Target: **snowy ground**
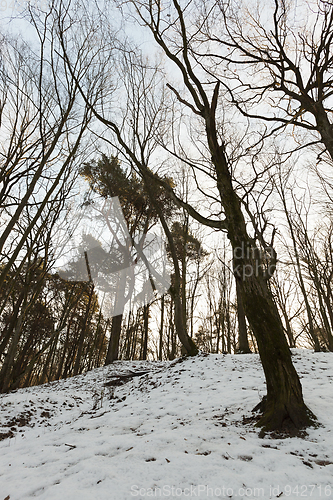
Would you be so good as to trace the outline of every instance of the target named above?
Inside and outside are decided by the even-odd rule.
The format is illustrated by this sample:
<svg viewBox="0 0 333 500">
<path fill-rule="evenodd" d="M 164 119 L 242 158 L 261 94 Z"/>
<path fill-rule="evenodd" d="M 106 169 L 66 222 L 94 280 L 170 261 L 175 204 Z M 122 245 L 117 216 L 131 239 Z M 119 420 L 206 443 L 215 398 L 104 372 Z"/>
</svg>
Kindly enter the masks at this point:
<svg viewBox="0 0 333 500">
<path fill-rule="evenodd" d="M 246 419 L 252 415 L 251 411 L 265 393 L 264 379 L 258 355 L 203 355 L 178 362 L 120 362 L 68 380 L 17 391 L 0 397 L 0 500 L 129 500 L 135 498 L 228 498 L 236 499 L 307 498 L 317 499 L 333 498 L 333 354 L 294 350 L 293 358 L 302 382 L 305 400 L 322 424 L 320 428 L 308 430 L 306 438 L 273 439 L 267 436 L 260 440 L 257 429 Z M 149 370 L 148 374 L 120 380 L 114 375 Z M 123 385 L 111 386 L 116 382 Z"/>
</svg>

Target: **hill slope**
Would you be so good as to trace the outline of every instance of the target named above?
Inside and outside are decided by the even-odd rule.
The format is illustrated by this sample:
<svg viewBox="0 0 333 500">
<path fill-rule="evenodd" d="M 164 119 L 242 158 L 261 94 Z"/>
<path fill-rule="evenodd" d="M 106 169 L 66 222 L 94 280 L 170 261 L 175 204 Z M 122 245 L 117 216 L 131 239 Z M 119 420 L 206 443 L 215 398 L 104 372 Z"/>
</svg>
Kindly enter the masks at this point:
<svg viewBox="0 0 333 500">
<path fill-rule="evenodd" d="M 272 439 L 268 436 L 260 440 L 251 420 L 251 411 L 265 393 L 264 378 L 258 355 L 203 355 L 174 362 L 119 362 L 70 379 L 14 392 L 0 397 L 0 500 L 24 500 L 28 499 L 55 500 L 128 500 L 134 498 L 235 498 L 258 499 L 307 497 L 314 499 L 333 498 L 333 402 L 332 393 L 333 371 L 333 354 L 294 350 L 293 360 L 301 377 L 306 403 L 314 412 L 323 426 L 309 430 L 305 438 Z"/>
</svg>

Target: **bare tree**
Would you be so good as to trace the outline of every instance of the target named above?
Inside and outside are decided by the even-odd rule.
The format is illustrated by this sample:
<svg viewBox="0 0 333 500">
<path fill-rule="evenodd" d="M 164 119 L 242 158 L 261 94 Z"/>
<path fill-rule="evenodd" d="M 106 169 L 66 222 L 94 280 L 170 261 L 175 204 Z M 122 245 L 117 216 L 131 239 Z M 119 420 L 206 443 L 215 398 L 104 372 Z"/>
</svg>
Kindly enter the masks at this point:
<svg viewBox="0 0 333 500">
<path fill-rule="evenodd" d="M 49 271 L 58 250 L 54 236 L 59 230 L 61 224 L 66 225 L 66 211 L 73 195 L 73 185 L 78 173 L 77 167 L 90 152 L 90 142 L 87 135 L 91 114 L 84 102 L 79 91 L 77 81 L 72 78 L 60 53 L 56 27 L 52 22 L 54 11 L 53 5 L 45 12 L 30 8 L 25 21 L 30 27 L 30 36 L 34 38 L 30 44 L 17 40 L 11 36 L 1 35 L 1 49 L 2 57 L 0 71 L 1 117 L 0 123 L 2 138 L 0 149 L 0 192 L 1 208 L 0 265 L 1 312 L 6 315 L 7 306 L 14 297 L 13 310 L 14 314 L 1 339 L 2 364 L 1 369 L 1 389 L 5 390 L 11 385 L 34 378 L 35 370 L 46 353 L 47 367 L 54 357 L 58 339 L 70 312 L 69 302 L 63 311 L 63 317 L 43 340 L 23 331 L 39 306 L 45 276 Z M 94 84 L 90 67 L 84 64 L 86 53 L 82 49 L 77 60 L 78 82 L 85 75 L 86 90 L 98 88 Z M 15 295 L 15 286 L 22 281 L 22 294 Z M 36 265 L 40 272 L 37 282 L 34 276 Z M 38 264 L 41 258 L 43 263 L 39 270 Z M 47 307 L 44 315 L 48 317 Z"/>
<path fill-rule="evenodd" d="M 233 102 L 245 117 L 262 119 L 270 128 L 269 133 L 276 132 L 288 126 L 301 130 L 307 134 L 298 140 L 297 148 L 302 148 L 311 143 L 320 143 L 333 159 L 333 142 L 331 110 L 333 57 L 331 48 L 333 37 L 333 12 L 331 3 L 324 0 L 310 2 L 306 0 L 289 2 L 278 0 L 256 4 L 217 0 L 212 6 L 216 14 L 215 23 L 204 22 L 204 31 L 206 36 L 214 45 L 214 50 L 210 54 L 216 65 L 222 64 L 228 73 L 227 87 Z"/>
<path fill-rule="evenodd" d="M 248 233 L 247 222 L 242 209 L 242 201 L 238 195 L 233 180 L 234 165 L 224 134 L 226 123 L 221 126 L 222 114 L 218 112 L 222 107 L 220 78 L 211 75 L 207 79 L 200 68 L 196 50 L 201 42 L 201 31 L 191 16 L 193 3 L 189 2 L 185 10 L 176 0 L 172 0 L 169 5 L 170 9 L 163 9 L 159 2 L 129 2 L 139 20 L 150 30 L 157 44 L 166 56 L 180 72 L 184 86 L 176 88 L 173 84 L 168 84 L 183 110 L 183 116 L 189 112 L 196 119 L 211 159 L 211 163 L 206 172 L 213 172 L 220 201 L 220 209 L 224 216 L 224 220 L 204 217 L 195 210 L 192 205 L 182 201 L 170 190 L 170 186 L 165 186 L 180 205 L 187 209 L 190 215 L 202 223 L 226 231 L 233 250 L 233 266 L 235 276 L 239 283 L 245 312 L 257 342 L 267 382 L 267 398 L 264 408 L 264 414 L 259 424 L 268 430 L 281 428 L 286 419 L 291 419 L 296 428 L 310 425 L 313 417 L 304 403 L 299 379 L 292 363 L 290 353 L 279 314 L 268 285 L 268 280 L 274 271 L 276 254 L 259 233 L 254 238 Z M 147 168 L 138 165 L 144 175 L 151 175 Z M 269 268 L 265 267 L 264 263 L 269 253 Z"/>
<path fill-rule="evenodd" d="M 25 243 L 32 233 L 37 240 L 41 236 L 48 219 L 52 217 L 52 203 L 57 204 L 60 196 L 64 195 L 66 189 L 65 184 L 73 175 L 75 165 L 79 160 L 80 149 L 91 115 L 81 99 L 77 84 L 69 75 L 65 65 L 59 55 L 54 30 L 42 19 L 32 18 L 36 30 L 37 48 L 35 52 L 26 44 L 7 38 L 1 39 L 3 56 L 0 77 L 0 82 L 2 95 L 1 126 L 4 138 L 1 145 L 0 158 L 0 189 L 2 220 L 2 233 L 0 237 L 0 249 L 3 265 L 0 276 L 0 287 L 4 284 L 7 275 L 15 262 L 20 259 L 22 267 L 29 254 L 24 252 Z M 61 195 L 60 186 L 65 187 Z"/>
</svg>

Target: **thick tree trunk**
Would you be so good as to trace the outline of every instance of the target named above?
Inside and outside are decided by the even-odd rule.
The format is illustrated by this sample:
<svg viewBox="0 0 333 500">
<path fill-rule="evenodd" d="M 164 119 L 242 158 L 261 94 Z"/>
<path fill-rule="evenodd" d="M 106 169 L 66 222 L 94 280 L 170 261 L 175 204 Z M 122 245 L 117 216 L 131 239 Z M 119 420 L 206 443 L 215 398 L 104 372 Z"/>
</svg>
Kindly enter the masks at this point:
<svg viewBox="0 0 333 500">
<path fill-rule="evenodd" d="M 321 141 L 325 146 L 332 160 L 333 160 L 333 127 L 328 118 L 328 114 L 324 107 L 323 102 L 318 102 L 313 110 L 312 108 L 311 111 L 315 116 L 317 128 L 319 132 L 321 137 Z"/>
<path fill-rule="evenodd" d="M 276 306 L 265 281 L 259 277 L 251 277 L 244 280 L 239 280 L 244 303 L 245 312 L 256 339 L 260 356 L 266 379 L 267 391 L 267 398 L 263 409 L 263 415 L 258 425 L 263 426 L 265 430 L 277 430 L 292 426 L 298 429 L 312 425 L 314 417 L 304 403 L 300 381 L 292 362 L 291 355 Z"/>
<path fill-rule="evenodd" d="M 259 249 L 255 247 L 253 242 L 248 236 L 244 228 L 245 224 L 238 227 L 237 234 L 229 232 L 232 239 L 234 267 L 234 271 L 242 297 L 245 313 L 256 339 L 260 356 L 266 379 L 267 393 L 266 403 L 263 407 L 263 415 L 258 424 L 263 427 L 265 431 L 276 430 L 293 427 L 299 429 L 306 427 L 314 423 L 315 417 L 306 406 L 303 399 L 302 390 L 298 375 L 292 363 L 291 354 L 284 332 L 282 322 L 267 282 L 268 277 L 263 268 Z"/>
</svg>

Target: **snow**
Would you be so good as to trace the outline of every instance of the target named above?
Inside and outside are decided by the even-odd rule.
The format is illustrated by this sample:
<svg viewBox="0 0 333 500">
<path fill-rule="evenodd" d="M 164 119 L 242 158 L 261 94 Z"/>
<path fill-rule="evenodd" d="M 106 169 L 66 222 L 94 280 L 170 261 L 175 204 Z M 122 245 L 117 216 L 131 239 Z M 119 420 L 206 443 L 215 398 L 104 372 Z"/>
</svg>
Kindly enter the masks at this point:
<svg viewBox="0 0 333 500">
<path fill-rule="evenodd" d="M 136 498 L 241 498 L 248 499 L 295 498 L 333 498 L 333 405 L 332 391 L 333 371 L 333 354 L 293 349 L 293 360 L 301 379 L 305 401 L 318 418 L 321 427 L 308 429 L 306 437 L 273 438 L 268 435 L 259 439 L 259 430 L 246 419 L 252 415 L 252 409 L 265 394 L 264 377 L 258 355 L 205 355 L 169 362 L 119 362 L 70 379 L 16 391 L 1 396 L 0 433 L 0 500 L 128 500 Z M 123 385 L 113 387 L 107 384 L 117 375 L 146 370 L 150 373 L 128 379 Z"/>
</svg>

